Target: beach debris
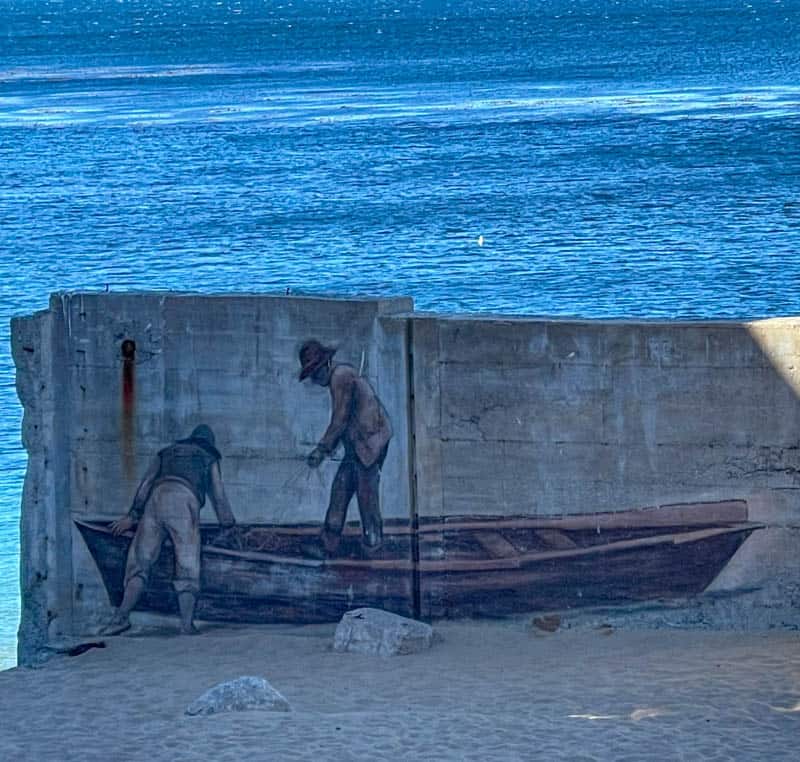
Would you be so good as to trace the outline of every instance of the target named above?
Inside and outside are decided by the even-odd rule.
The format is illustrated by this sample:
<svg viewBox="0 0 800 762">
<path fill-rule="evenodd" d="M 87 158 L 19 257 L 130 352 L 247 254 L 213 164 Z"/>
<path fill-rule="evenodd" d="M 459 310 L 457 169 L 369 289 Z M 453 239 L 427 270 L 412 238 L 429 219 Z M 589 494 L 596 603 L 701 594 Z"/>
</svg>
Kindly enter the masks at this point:
<svg viewBox="0 0 800 762">
<path fill-rule="evenodd" d="M 79 656 L 93 648 L 106 648 L 106 645 L 104 641 L 95 641 L 93 642 L 89 642 L 81 643 L 67 650 L 66 654 L 71 657 Z"/>
<path fill-rule="evenodd" d="M 45 647 L 51 654 L 64 655 L 72 657 L 78 656 L 94 648 L 106 648 L 105 641 L 94 639 L 81 639 L 77 640 L 73 639 L 52 642 Z"/>
<path fill-rule="evenodd" d="M 551 614 L 553 615 L 545 615 L 534 617 L 531 622 L 531 628 L 534 634 L 539 635 L 551 634 L 555 632 L 561 627 L 561 615 Z"/>
<path fill-rule="evenodd" d="M 405 655 L 419 652 L 428 649 L 436 638 L 432 627 L 424 623 L 375 608 L 360 608 L 345 613 L 336 628 L 333 647 L 335 651 L 386 656 Z"/>
<path fill-rule="evenodd" d="M 186 710 L 186 715 L 207 715 L 223 712 L 254 710 L 279 711 L 285 712 L 291 710 L 288 701 L 263 678 L 255 676 L 243 676 L 233 680 L 217 684 L 191 703 Z"/>
</svg>

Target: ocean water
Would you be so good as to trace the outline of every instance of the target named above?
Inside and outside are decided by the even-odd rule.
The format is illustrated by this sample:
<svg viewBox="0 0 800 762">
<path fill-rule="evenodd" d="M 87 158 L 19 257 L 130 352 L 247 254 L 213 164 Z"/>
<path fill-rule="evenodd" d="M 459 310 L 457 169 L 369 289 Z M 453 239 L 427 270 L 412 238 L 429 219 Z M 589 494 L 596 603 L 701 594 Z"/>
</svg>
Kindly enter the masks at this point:
<svg viewBox="0 0 800 762">
<path fill-rule="evenodd" d="M 592 317 L 739 318 L 800 314 L 800 0 L 309 0 L 0 0 L 0 617 L 0 668 L 13 666 L 18 615 L 18 520 L 25 461 L 9 343 L 9 318 L 43 308 L 52 290 L 139 289 L 412 295 L 419 309 Z"/>
</svg>

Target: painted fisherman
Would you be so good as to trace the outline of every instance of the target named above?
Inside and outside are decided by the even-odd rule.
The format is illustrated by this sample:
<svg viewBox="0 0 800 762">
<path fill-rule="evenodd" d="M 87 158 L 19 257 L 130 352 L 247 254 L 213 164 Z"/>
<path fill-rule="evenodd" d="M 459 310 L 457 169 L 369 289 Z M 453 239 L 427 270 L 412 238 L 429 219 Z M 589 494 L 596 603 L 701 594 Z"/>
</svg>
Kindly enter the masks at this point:
<svg viewBox="0 0 800 762">
<path fill-rule="evenodd" d="M 334 554 L 339 545 L 350 500 L 356 494 L 361 520 L 363 543 L 371 551 L 381 546 L 383 535 L 379 499 L 379 486 L 381 469 L 386 456 L 392 429 L 386 410 L 368 381 L 350 365 L 332 361 L 336 349 L 324 346 L 314 339 L 304 343 L 298 352 L 301 368 L 299 381 L 310 378 L 314 384 L 329 387 L 331 399 L 331 416 L 329 425 L 319 442 L 306 459 L 310 468 L 316 468 L 342 444 L 344 449 L 344 455 L 333 481 L 322 534 L 323 545 L 328 554 Z"/>
<path fill-rule="evenodd" d="M 177 595 L 182 633 L 189 634 L 197 633 L 193 622 L 197 596 L 199 592 L 201 542 L 199 524 L 199 514 L 206 497 L 210 496 L 220 524 L 227 528 L 235 526 L 235 519 L 224 490 L 220 466 L 221 455 L 215 447 L 215 437 L 210 427 L 203 424 L 196 427 L 188 438 L 179 440 L 160 451 L 151 463 L 138 488 L 129 512 L 111 524 L 112 534 L 118 535 L 138 525 L 127 556 L 122 603 L 107 626 L 100 633 L 106 635 L 116 635 L 130 628 L 129 616 L 144 592 L 151 569 L 158 559 L 164 539 L 169 536 L 174 546 L 175 564 L 173 585 Z"/>
</svg>

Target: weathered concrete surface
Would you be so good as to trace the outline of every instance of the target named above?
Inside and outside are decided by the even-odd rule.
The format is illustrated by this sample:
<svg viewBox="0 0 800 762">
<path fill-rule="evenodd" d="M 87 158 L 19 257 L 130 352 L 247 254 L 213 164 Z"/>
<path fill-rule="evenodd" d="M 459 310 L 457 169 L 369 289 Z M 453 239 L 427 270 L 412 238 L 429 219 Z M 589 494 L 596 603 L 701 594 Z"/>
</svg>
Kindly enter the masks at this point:
<svg viewBox="0 0 800 762">
<path fill-rule="evenodd" d="M 733 323 L 623 323 L 423 318 L 413 320 L 417 420 L 416 445 L 420 468 L 426 471 L 418 506 L 422 515 L 488 512 L 550 514 L 592 512 L 781 489 L 798 494 L 800 410 L 795 365 L 800 366 L 800 321 L 786 320 L 759 327 Z M 782 335 L 778 350 L 769 355 L 763 344 L 774 332 Z"/>
<path fill-rule="evenodd" d="M 185 713 L 191 716 L 216 714 L 222 712 L 257 710 L 286 712 L 290 710 L 289 703 L 281 693 L 274 689 L 266 679 L 255 676 L 244 676 L 215 685 L 199 697 L 188 706 Z"/>
<path fill-rule="evenodd" d="M 597 631 L 607 634 L 606 630 L 663 630 L 750 632 L 766 632 L 772 630 L 800 630 L 800 585 L 781 586 L 768 583 L 762 587 L 734 592 L 722 591 L 671 600 L 661 600 L 636 604 L 568 610 L 530 617 L 529 628 L 534 635 L 547 631 L 547 622 L 558 622 L 552 631 Z"/>
<path fill-rule="evenodd" d="M 17 391 L 23 406 L 22 441 L 28 453 L 28 464 L 23 491 L 21 513 L 21 565 L 20 578 L 21 600 L 21 621 L 18 639 L 18 659 L 21 664 L 36 663 L 48 642 L 73 634 L 72 589 L 73 570 L 69 514 L 70 472 L 70 451 L 65 435 L 71 411 L 69 397 L 63 383 L 65 355 L 63 336 L 64 324 L 59 310 L 50 310 L 13 321 L 12 352 L 17 369 Z"/>
<path fill-rule="evenodd" d="M 434 631 L 430 625 L 378 609 L 360 608 L 346 613 L 337 626 L 334 637 L 333 647 L 335 651 L 385 656 L 392 656 L 413 654 L 430 648 L 434 640 Z"/>
</svg>

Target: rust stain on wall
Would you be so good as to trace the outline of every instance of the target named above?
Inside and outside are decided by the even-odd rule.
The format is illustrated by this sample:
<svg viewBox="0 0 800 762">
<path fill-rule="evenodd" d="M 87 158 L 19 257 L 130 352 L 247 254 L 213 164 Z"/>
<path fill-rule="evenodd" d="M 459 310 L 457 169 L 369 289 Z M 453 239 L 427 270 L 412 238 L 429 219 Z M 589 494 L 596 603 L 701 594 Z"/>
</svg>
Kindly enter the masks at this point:
<svg viewBox="0 0 800 762">
<path fill-rule="evenodd" d="M 122 342 L 121 353 L 123 359 L 122 368 L 121 399 L 121 424 L 120 428 L 122 463 L 123 473 L 126 480 L 133 481 L 136 477 L 136 470 L 134 446 L 135 438 L 135 406 L 136 402 L 135 385 L 135 360 L 136 346 L 134 340 L 127 339 Z"/>
</svg>

